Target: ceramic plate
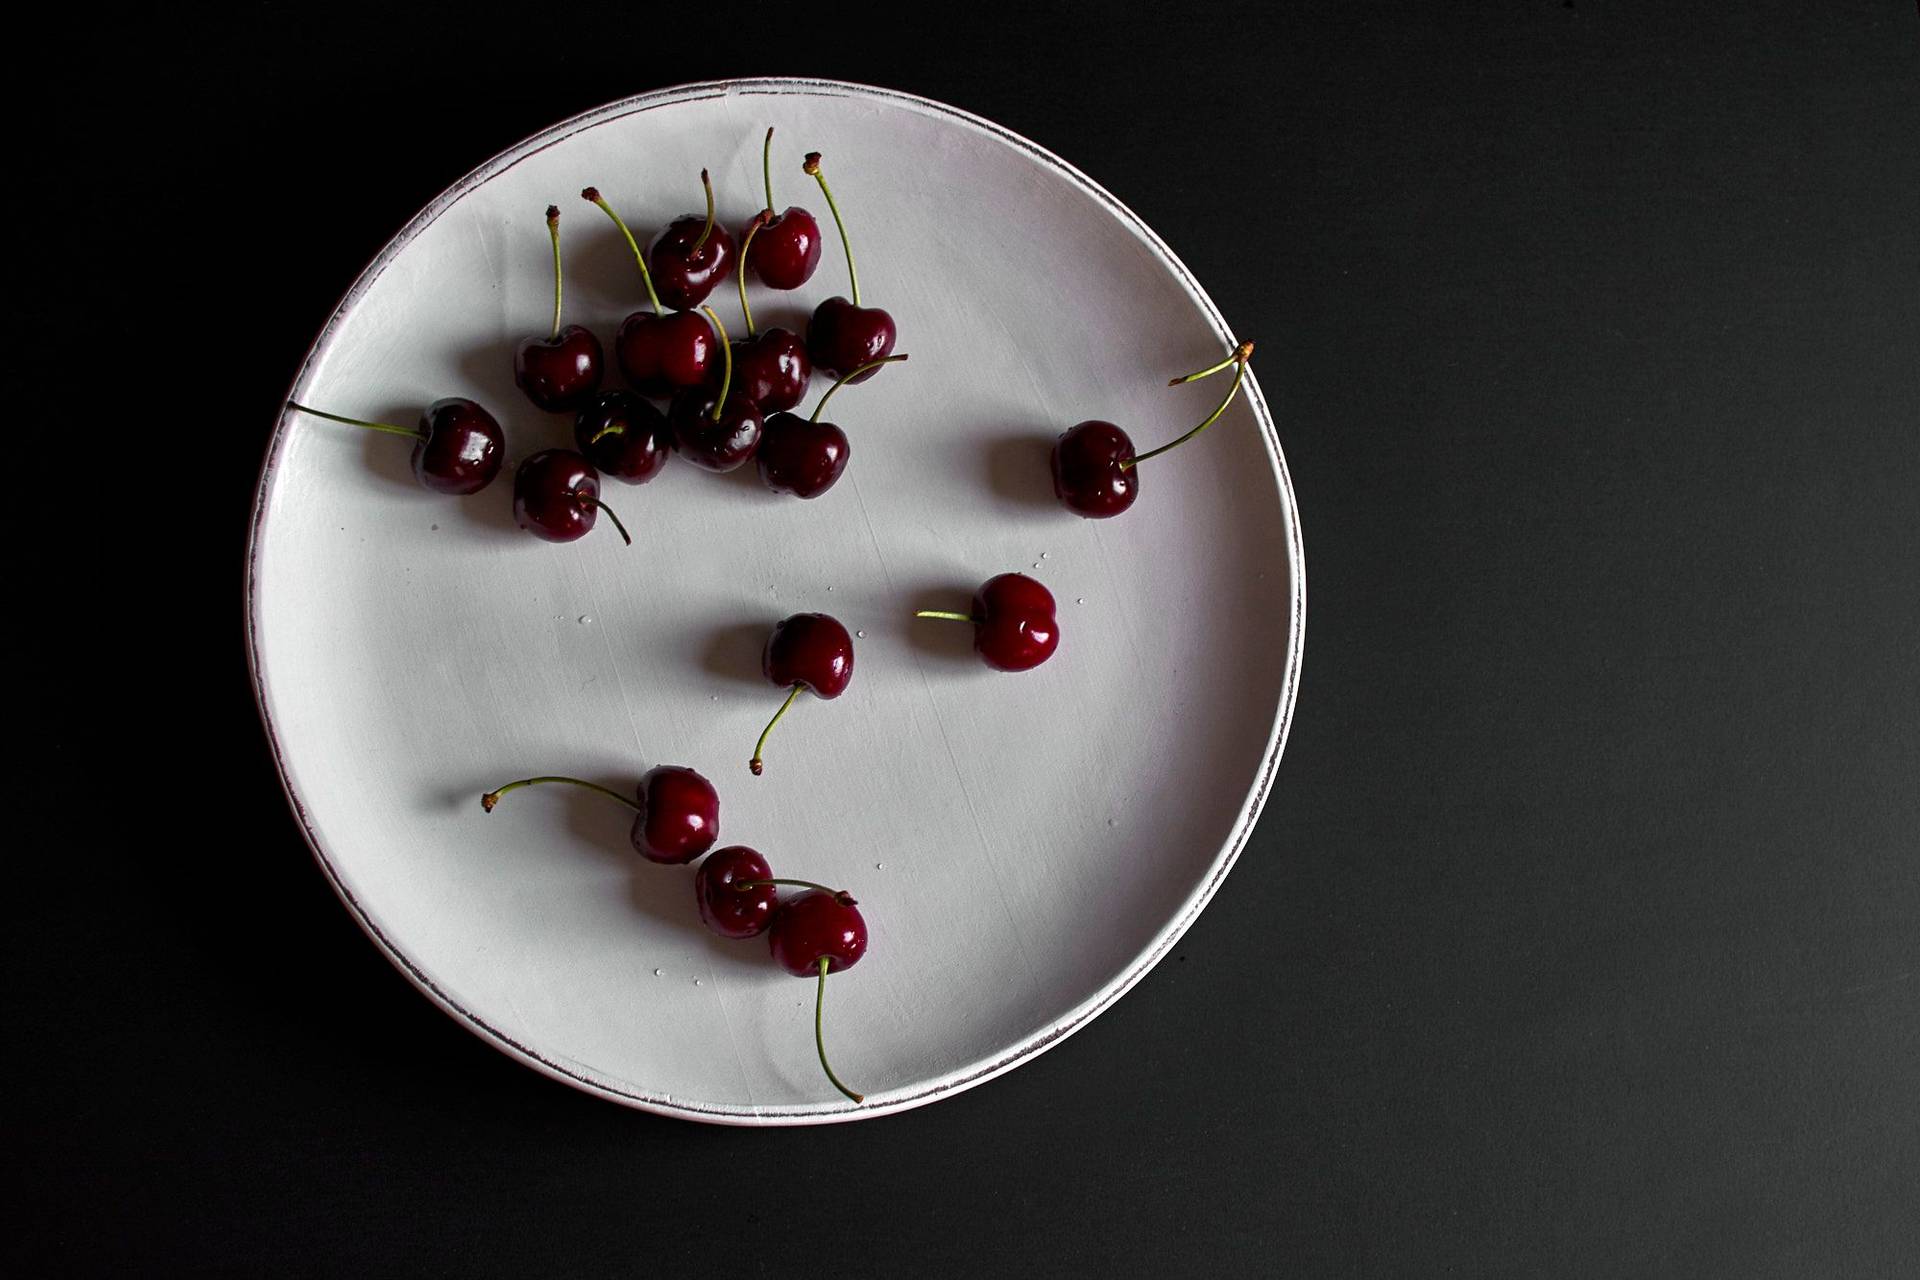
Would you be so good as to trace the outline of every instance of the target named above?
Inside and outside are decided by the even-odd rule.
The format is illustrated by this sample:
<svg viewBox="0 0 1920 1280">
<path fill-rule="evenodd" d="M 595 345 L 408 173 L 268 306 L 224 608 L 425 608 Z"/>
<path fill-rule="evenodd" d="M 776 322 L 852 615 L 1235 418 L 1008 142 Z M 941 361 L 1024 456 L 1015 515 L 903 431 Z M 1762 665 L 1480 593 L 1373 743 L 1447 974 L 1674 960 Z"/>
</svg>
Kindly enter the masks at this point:
<svg viewBox="0 0 1920 1280">
<path fill-rule="evenodd" d="M 1171 251 L 1112 195 L 1028 140 L 951 107 L 874 87 L 782 79 L 696 85 L 629 99 L 565 122 L 488 161 L 406 225 L 356 282 L 306 357 L 291 398 L 338 412 L 405 423 L 446 394 L 479 398 L 507 427 L 510 470 L 477 497 L 443 498 L 414 483 L 405 441 L 290 414 L 276 424 L 259 488 L 246 587 L 251 663 L 265 723 L 293 808 L 324 871 L 369 936 L 435 1002 L 501 1049 L 574 1086 L 647 1110 L 725 1124 L 797 1124 L 882 1116 L 982 1083 L 1082 1028 L 1164 956 L 1224 880 L 1274 782 L 1302 657 L 1305 588 L 1299 524 L 1279 444 L 1256 380 L 1207 436 L 1144 469 L 1140 500 L 1116 520 L 1078 519 L 1052 498 L 1046 450 L 1057 433 L 1087 417 L 1119 421 L 1144 451 L 1204 417 L 1226 378 L 1169 390 L 1166 379 L 1219 359 L 1235 335 Z M 551 319 L 547 204 L 562 207 L 568 319 L 610 334 L 643 297 L 624 243 L 578 192 L 593 183 L 644 233 L 701 206 L 698 171 L 712 169 L 724 219 L 737 227 L 760 206 L 760 139 L 776 125 L 776 200 L 828 216 L 800 157 L 821 150 L 857 252 L 867 302 L 890 309 L 912 360 L 836 397 L 830 415 L 854 441 L 848 474 L 816 501 L 772 496 L 748 468 L 719 477 L 677 460 L 645 487 L 606 486 L 636 539 L 627 549 L 605 521 L 580 543 L 548 545 L 515 528 L 509 506 L 513 460 L 572 440 L 567 420 L 532 409 L 511 384 L 511 347 Z M 829 982 L 825 1024 L 837 1071 L 869 1100 L 855 1108 L 824 1080 L 812 1049 L 813 984 L 775 969 L 764 939 L 733 943 L 706 934 L 694 910 L 691 869 L 645 864 L 627 846 L 628 811 L 585 790 L 528 788 L 483 813 L 482 790 L 531 773 L 570 773 L 626 790 L 654 763 L 691 764 L 720 787 L 723 842 L 756 846 L 780 874 L 848 887 L 872 930 L 863 963 Z M 1062 644 L 1052 662 L 1022 675 L 989 672 L 971 653 L 968 627 L 910 619 L 916 608 L 964 609 L 976 584 L 1011 569 L 1041 579 L 1059 600 Z M 803 698 L 772 738 L 765 777 L 747 771 L 753 742 L 781 696 L 759 673 L 759 647 L 776 619 L 808 609 L 833 613 L 858 633 L 856 677 L 837 702 Z M 815 303 L 846 288 L 844 258 L 831 231 L 817 276 L 794 295 L 754 290 L 756 320 L 799 328 Z M 738 299 L 729 288 L 711 301 L 737 329 Z"/>
</svg>

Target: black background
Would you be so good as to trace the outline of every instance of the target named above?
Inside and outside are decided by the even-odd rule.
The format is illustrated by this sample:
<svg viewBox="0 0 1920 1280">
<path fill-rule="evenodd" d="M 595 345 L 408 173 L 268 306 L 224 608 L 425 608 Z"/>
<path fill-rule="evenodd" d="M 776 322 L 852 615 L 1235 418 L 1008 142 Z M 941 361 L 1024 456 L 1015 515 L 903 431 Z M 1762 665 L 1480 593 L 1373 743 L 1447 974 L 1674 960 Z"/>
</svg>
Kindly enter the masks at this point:
<svg viewBox="0 0 1920 1280">
<path fill-rule="evenodd" d="M 92 428 L 165 439 L 101 478 L 125 505 L 71 534 L 74 556 L 164 591 L 116 619 L 38 739 L 52 768 L 15 779 L 54 819 L 6 934 L 13 1072 L 9 1162 L 25 1179 L 4 1238 L 16 1270 L 89 1272 L 683 1274 L 1437 1274 L 1913 1275 L 1920 1267 L 1920 24 L 1911 3 L 1696 5 L 1513 1 L 1475 6 L 1206 6 L 1179 20 L 1091 7 L 904 6 L 843 16 L 811 6 L 267 5 L 130 27 L 100 15 L 51 112 L 20 126 L 47 142 L 41 212 L 75 235 L 60 301 L 108 344 Z M 358 933 L 309 860 L 268 764 L 244 671 L 239 593 L 245 523 L 265 429 L 306 345 L 363 262 L 431 196 L 498 149 L 570 113 L 651 87 L 739 73 L 860 79 L 949 101 L 1029 135 L 1104 183 L 1168 239 L 1259 353 L 1301 503 L 1309 561 L 1309 645 L 1293 735 L 1257 837 L 1174 958 L 1089 1028 L 1005 1078 L 918 1112 L 849 1127 L 775 1132 L 722 1131 L 625 1111 L 537 1077 L 432 1010 Z M 63 650 L 63 592 L 40 638 Z"/>
</svg>

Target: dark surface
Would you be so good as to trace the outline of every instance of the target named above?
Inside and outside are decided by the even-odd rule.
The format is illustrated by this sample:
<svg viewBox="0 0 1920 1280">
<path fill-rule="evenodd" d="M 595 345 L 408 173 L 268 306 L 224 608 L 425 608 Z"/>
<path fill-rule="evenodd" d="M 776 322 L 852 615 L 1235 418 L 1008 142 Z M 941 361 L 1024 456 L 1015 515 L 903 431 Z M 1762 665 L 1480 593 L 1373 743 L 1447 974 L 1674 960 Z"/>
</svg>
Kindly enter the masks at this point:
<svg viewBox="0 0 1920 1280">
<path fill-rule="evenodd" d="M 1911 3 L 1699 5 L 1505 2 L 1469 18 L 1442 6 L 1206 7 L 1204 27 L 1131 24 L 1091 7 L 867 15 L 782 46 L 733 7 L 711 57 L 648 29 L 680 20 L 646 7 L 258 7 L 149 31 L 100 19 L 58 101 L 80 111 L 44 180 L 61 228 L 77 233 L 61 295 L 108 345 L 102 365 L 184 440 L 153 513 L 124 510 L 68 542 L 78 574 L 125 569 L 167 594 L 114 628 L 116 706 L 57 718 L 26 789 L 58 825 L 16 860 L 56 871 L 7 913 L 13 1198 L 1 1261 L 10 1273 L 693 1274 L 1913 1275 L 1920 1270 L 1920 80 L 1920 22 Z M 1302 506 L 1310 566 L 1309 647 L 1293 736 L 1257 838 L 1180 951 L 1088 1030 L 1003 1079 L 913 1114 L 844 1128 L 758 1133 L 705 1128 L 616 1109 L 518 1067 L 429 1006 L 360 935 L 308 859 L 267 762 L 244 672 L 238 597 L 245 521 L 263 436 L 304 348 L 356 271 L 423 202 L 496 150 L 565 115 L 645 88 L 715 75 L 782 72 L 862 79 L 947 100 L 1019 130 L 1087 170 L 1166 236 L 1259 354 Z M 210 359 L 211 384 L 119 359 L 143 349 Z M 55 613 L 90 607 L 69 582 Z"/>
</svg>

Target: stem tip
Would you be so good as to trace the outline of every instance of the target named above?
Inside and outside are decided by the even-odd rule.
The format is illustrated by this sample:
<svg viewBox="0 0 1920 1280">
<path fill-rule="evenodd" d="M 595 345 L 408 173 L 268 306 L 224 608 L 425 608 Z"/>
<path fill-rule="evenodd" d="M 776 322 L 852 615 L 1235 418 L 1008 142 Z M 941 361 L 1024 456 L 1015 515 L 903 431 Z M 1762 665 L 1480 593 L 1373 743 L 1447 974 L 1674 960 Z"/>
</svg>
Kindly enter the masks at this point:
<svg viewBox="0 0 1920 1280">
<path fill-rule="evenodd" d="M 582 198 L 592 203 L 598 204 L 601 200 L 601 194 L 596 187 L 590 186 L 583 189 L 581 193 Z"/>
<path fill-rule="evenodd" d="M 555 224 L 559 221 L 560 213 L 559 208 L 555 205 L 548 205 L 546 212 L 546 220 L 550 226 Z"/>
<path fill-rule="evenodd" d="M 821 153 L 811 152 L 806 155 L 803 162 L 803 172 L 810 176 L 818 176 L 820 169 Z"/>
<path fill-rule="evenodd" d="M 492 812 L 500 798 L 497 792 L 489 792 L 482 795 L 481 802 L 484 811 L 488 812 Z"/>
</svg>

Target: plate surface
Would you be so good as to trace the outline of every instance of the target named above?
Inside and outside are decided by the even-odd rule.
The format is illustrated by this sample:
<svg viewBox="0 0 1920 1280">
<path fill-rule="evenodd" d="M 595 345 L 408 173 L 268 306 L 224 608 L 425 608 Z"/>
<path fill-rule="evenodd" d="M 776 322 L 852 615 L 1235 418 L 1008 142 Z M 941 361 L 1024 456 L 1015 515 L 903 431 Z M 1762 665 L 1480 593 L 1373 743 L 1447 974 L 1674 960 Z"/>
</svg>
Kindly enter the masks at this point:
<svg viewBox="0 0 1920 1280">
<path fill-rule="evenodd" d="M 829 414 L 854 440 L 851 467 L 836 489 L 810 502 L 771 496 L 748 468 L 715 477 L 676 460 L 648 486 L 606 488 L 637 540 L 628 550 L 605 523 L 578 544 L 550 546 L 513 527 L 509 473 L 475 498 L 445 499 L 414 484 L 405 441 L 290 414 L 277 425 L 261 480 L 248 565 L 249 650 L 261 707 L 291 802 L 321 865 L 362 926 L 428 996 L 504 1050 L 569 1083 L 646 1110 L 723 1123 L 787 1125 L 868 1117 L 921 1104 L 993 1077 L 1086 1024 L 1165 954 L 1223 880 L 1271 787 L 1293 702 L 1305 627 L 1303 559 L 1293 493 L 1257 382 L 1201 441 L 1144 467 L 1141 498 L 1117 520 L 1082 521 L 1052 500 L 1045 451 L 1053 436 L 1085 417 L 1118 421 L 1144 451 L 1204 417 L 1226 377 L 1169 391 L 1165 379 L 1217 360 L 1231 338 L 1216 310 L 1164 245 L 1114 198 L 1031 142 L 955 109 L 886 90 L 784 78 L 697 85 L 629 99 L 558 125 L 481 166 L 406 226 L 358 280 L 308 355 L 291 398 L 352 415 L 407 423 L 440 395 L 477 397 L 507 426 L 510 461 L 571 440 L 567 421 L 534 410 L 511 385 L 511 348 L 551 318 L 546 204 L 562 207 L 568 319 L 610 333 L 643 300 L 632 261 L 608 221 L 576 194 L 594 183 L 642 234 L 700 206 L 699 169 L 712 169 L 723 218 L 737 227 L 760 206 L 760 136 L 776 125 L 775 198 L 827 213 L 799 158 L 818 148 L 852 234 L 867 302 L 892 310 L 911 361 L 837 396 Z M 811 1046 L 813 986 L 773 968 L 764 941 L 726 942 L 703 931 L 688 869 L 646 865 L 627 846 L 628 811 L 582 790 L 531 788 L 482 813 L 480 792 L 528 773 L 570 773 L 624 789 L 653 763 L 688 763 L 721 788 L 723 842 L 756 846 L 780 874 L 849 887 L 872 930 L 865 961 L 828 983 L 826 1027 L 837 1071 L 869 1101 L 855 1109 L 823 1079 Z M 909 619 L 915 608 L 964 608 L 975 584 L 1009 569 L 1039 577 L 1060 601 L 1062 647 L 1051 663 L 1019 676 L 988 672 L 971 654 L 967 627 Z M 759 676 L 759 647 L 773 621 L 803 609 L 830 612 L 858 631 L 856 678 L 837 702 L 803 698 L 772 738 L 762 779 L 745 762 L 780 693 Z M 792 296 L 754 290 L 756 321 L 799 329 L 813 304 L 845 289 L 845 262 L 832 232 L 815 280 Z M 725 289 L 710 301 L 737 328 L 737 295 Z"/>
</svg>

